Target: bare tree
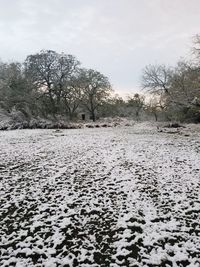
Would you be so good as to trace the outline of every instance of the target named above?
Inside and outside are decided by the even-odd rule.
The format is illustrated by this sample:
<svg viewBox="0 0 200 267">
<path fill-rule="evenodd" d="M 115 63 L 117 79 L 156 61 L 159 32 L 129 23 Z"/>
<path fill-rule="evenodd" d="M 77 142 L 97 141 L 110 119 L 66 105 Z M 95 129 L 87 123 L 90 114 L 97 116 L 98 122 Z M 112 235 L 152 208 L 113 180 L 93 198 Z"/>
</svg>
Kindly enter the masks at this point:
<svg viewBox="0 0 200 267">
<path fill-rule="evenodd" d="M 145 105 L 146 112 L 147 110 L 151 115 L 152 113 L 155 119 L 155 121 L 158 121 L 158 114 L 164 110 L 165 109 L 165 105 L 163 105 L 163 102 L 161 98 L 159 97 L 161 96 L 152 95 L 154 96 L 151 96 L 148 100 L 148 101 Z"/>
<path fill-rule="evenodd" d="M 64 94 L 66 97 L 66 88 L 71 87 L 71 90 L 67 90 L 69 91 L 69 96 L 70 94 L 72 98 L 72 93 L 77 94 L 77 90 L 74 90 L 75 87 L 71 86 L 76 82 L 74 82 L 74 78 L 78 70 L 78 65 L 79 67 L 80 63 L 74 56 L 70 55 L 65 55 L 63 52 L 62 54 L 58 54 L 57 58 L 57 62 L 55 75 L 54 84 L 54 93 L 56 97 L 56 101 L 57 111 L 61 105 L 61 99 Z"/>
<path fill-rule="evenodd" d="M 141 112 L 143 108 L 145 103 L 144 102 L 145 99 L 144 96 L 137 93 L 132 96 L 129 96 L 128 99 L 127 103 L 129 107 L 131 107 L 134 111 L 137 121 L 139 121 L 140 113 Z"/>
<path fill-rule="evenodd" d="M 88 69 L 82 69 L 80 73 L 80 81 L 83 92 L 82 102 L 83 104 L 89 112 L 91 116 L 91 118 L 94 122 L 96 119 L 96 113 L 99 107 L 107 100 L 110 95 L 112 91 L 110 83 L 107 77 L 104 76 L 104 75 L 97 71 L 91 69 L 87 70 Z"/>
<path fill-rule="evenodd" d="M 53 83 L 55 79 L 55 72 L 57 53 L 53 51 L 49 50 L 46 51 L 42 51 L 39 53 L 32 55 L 30 55 L 26 58 L 25 63 L 25 68 L 26 74 L 29 78 L 38 88 L 41 92 L 43 94 L 47 94 L 50 100 L 52 107 L 54 113 L 56 108 L 55 103 L 53 91 Z"/>
<path fill-rule="evenodd" d="M 65 84 L 70 81 L 70 77 L 75 73 L 77 68 L 80 63 L 76 59 L 75 57 L 71 55 L 59 54 L 54 51 L 50 50 L 46 50 L 36 54 L 28 56 L 25 62 L 25 67 L 27 76 L 29 76 L 33 83 L 37 85 L 39 90 L 40 90 L 41 94 L 45 94 L 49 97 L 52 107 L 53 113 L 57 113 L 59 110 L 61 102 L 61 98 L 63 87 L 67 85 Z"/>
<path fill-rule="evenodd" d="M 152 94 L 156 94 L 159 95 L 165 93 L 165 94 L 169 94 L 169 90 L 170 86 L 172 72 L 170 68 L 168 68 L 164 65 L 149 65 L 144 68 L 142 76 L 142 85 L 143 89 L 146 89 L 146 91 Z"/>
<path fill-rule="evenodd" d="M 75 113 L 80 105 L 81 101 L 82 101 L 83 91 L 81 85 L 81 78 L 78 73 L 72 77 L 71 76 L 71 80 L 65 84 L 64 84 L 62 92 L 62 96 L 64 103 L 65 108 L 70 119 L 73 119 Z"/>
<path fill-rule="evenodd" d="M 11 63 L 1 63 L 0 66 L 0 101 L 2 106 L 9 111 L 10 111 L 15 107 L 20 110 L 24 112 L 26 111 L 29 114 L 28 109 L 33 108 L 34 104 L 33 86 L 29 83 L 24 74 L 22 64 L 21 64 L 17 62 L 13 62 Z"/>
</svg>

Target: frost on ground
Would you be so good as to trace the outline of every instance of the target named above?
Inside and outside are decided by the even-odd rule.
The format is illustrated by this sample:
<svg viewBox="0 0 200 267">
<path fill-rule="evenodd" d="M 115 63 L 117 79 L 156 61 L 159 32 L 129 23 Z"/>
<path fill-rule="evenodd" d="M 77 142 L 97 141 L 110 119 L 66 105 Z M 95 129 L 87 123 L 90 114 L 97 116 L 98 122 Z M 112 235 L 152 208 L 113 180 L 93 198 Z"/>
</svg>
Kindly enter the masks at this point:
<svg viewBox="0 0 200 267">
<path fill-rule="evenodd" d="M 113 267 L 122 266 L 181 266 L 200 267 L 200 135 L 198 131 L 193 131 L 189 134 L 170 134 L 163 132 L 157 132 L 156 127 L 141 124 L 129 127 L 67 130 L 58 131 L 52 130 L 22 130 L 6 132 L 0 132 L 0 261 L 0 267 L 11 266 L 23 267 L 42 266 L 49 267 L 64 266 L 109 266 Z"/>
</svg>

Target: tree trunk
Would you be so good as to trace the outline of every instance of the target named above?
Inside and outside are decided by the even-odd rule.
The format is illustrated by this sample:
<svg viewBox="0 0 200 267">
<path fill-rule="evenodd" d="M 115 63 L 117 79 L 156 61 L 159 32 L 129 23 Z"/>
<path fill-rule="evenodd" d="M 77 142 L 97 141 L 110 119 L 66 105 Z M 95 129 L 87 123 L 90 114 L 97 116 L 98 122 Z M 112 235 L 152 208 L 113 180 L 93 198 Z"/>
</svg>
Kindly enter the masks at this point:
<svg viewBox="0 0 200 267">
<path fill-rule="evenodd" d="M 154 113 L 155 120 L 157 123 L 158 119 L 157 113 Z"/>
<path fill-rule="evenodd" d="M 48 94 L 50 99 L 52 111 L 53 113 L 53 115 L 54 117 L 57 112 L 57 110 L 56 105 L 54 99 L 52 95 L 52 91 L 50 87 L 48 87 Z"/>
<path fill-rule="evenodd" d="M 74 113 L 70 111 L 69 114 L 69 119 L 70 121 L 73 120 L 74 116 Z"/>
<path fill-rule="evenodd" d="M 91 112 L 91 118 L 93 121 L 94 123 L 96 120 L 95 111 L 93 109 Z"/>
<path fill-rule="evenodd" d="M 136 111 L 136 119 L 138 123 L 139 120 L 139 111 Z"/>
</svg>

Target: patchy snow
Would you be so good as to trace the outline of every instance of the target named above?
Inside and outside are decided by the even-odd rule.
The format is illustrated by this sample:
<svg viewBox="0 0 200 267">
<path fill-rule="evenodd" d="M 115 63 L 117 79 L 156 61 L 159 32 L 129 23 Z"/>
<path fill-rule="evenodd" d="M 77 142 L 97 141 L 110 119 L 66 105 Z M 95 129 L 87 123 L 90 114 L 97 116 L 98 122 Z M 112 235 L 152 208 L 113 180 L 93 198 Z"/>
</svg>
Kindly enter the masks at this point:
<svg viewBox="0 0 200 267">
<path fill-rule="evenodd" d="M 0 133 L 0 198 L 1 202 L 0 215 L 0 266 L 34 267 L 81 266 L 85 267 L 108 266 L 114 267 L 121 266 L 158 266 L 175 267 L 180 266 L 200 267 L 200 132 L 198 127 L 192 125 L 175 133 L 158 132 L 156 127 L 149 124 L 141 123 L 129 127 L 65 130 L 60 131 L 50 130 L 20 130 Z"/>
</svg>

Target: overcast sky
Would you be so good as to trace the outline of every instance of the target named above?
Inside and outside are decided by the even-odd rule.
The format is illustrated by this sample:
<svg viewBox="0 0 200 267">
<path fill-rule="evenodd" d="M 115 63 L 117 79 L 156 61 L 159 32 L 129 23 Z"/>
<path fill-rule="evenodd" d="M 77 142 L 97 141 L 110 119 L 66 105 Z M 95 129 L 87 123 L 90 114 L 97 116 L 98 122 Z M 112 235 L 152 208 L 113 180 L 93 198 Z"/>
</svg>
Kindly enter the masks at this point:
<svg viewBox="0 0 200 267">
<path fill-rule="evenodd" d="M 36 53 L 43 49 L 49 49 L 74 55 L 82 62 L 83 66 L 101 71 L 104 74 L 109 77 L 114 89 L 125 94 L 130 91 L 131 92 L 137 91 L 139 87 L 141 71 L 144 66 L 148 64 L 161 63 L 172 65 L 181 57 L 189 53 L 193 35 L 200 33 L 200 0 L 0 0 L 0 57 L 3 61 L 14 60 L 23 61 L 28 54 Z"/>
</svg>

